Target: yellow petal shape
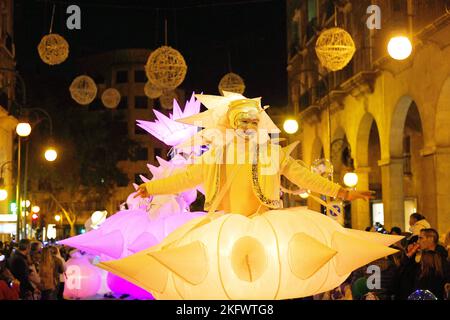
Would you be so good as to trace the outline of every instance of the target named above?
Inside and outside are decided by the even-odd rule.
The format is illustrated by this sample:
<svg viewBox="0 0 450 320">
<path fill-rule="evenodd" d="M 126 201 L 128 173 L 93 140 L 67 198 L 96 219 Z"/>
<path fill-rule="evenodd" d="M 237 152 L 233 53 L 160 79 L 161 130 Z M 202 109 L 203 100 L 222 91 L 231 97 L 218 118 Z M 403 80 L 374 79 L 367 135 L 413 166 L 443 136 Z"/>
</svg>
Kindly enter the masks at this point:
<svg viewBox="0 0 450 320">
<path fill-rule="evenodd" d="M 388 247 L 369 241 L 339 232 L 334 232 L 332 238 L 332 246 L 338 253 L 336 256 L 336 272 L 340 277 L 355 270 L 369 263 L 378 259 L 395 253 L 398 251 Z"/>
<path fill-rule="evenodd" d="M 187 245 L 161 251 L 147 253 L 148 256 L 152 257 L 171 271 L 188 282 L 194 285 L 201 283 L 206 277 L 208 273 L 208 266 L 207 253 L 202 242 L 196 241 Z"/>
<path fill-rule="evenodd" d="M 309 278 L 314 274 L 338 253 L 336 251 L 304 233 L 298 233 L 293 236 L 289 242 L 289 263 L 292 273 L 300 279 L 305 280 Z"/>
</svg>

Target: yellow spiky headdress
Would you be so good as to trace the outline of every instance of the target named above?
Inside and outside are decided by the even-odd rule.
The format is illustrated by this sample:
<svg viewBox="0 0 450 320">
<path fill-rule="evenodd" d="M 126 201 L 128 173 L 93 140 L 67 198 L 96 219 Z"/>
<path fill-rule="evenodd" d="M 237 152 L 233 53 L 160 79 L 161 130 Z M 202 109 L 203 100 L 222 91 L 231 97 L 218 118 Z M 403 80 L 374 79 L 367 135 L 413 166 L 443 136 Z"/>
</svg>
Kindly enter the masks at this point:
<svg viewBox="0 0 450 320">
<path fill-rule="evenodd" d="M 224 96 L 198 94 L 194 96 L 209 110 L 193 115 L 176 121 L 186 124 L 198 126 L 205 129 L 199 132 L 190 140 L 194 140 L 200 136 L 203 140 L 208 134 L 208 129 L 211 129 L 223 131 L 234 127 L 230 123 L 239 113 L 254 110 L 258 112 L 259 118 L 258 128 L 263 129 L 269 133 L 280 133 L 280 130 L 265 111 L 269 106 L 261 107 L 261 98 L 248 98 L 240 94 L 224 91 L 223 90 Z M 183 145 L 189 143 L 187 140 Z"/>
</svg>

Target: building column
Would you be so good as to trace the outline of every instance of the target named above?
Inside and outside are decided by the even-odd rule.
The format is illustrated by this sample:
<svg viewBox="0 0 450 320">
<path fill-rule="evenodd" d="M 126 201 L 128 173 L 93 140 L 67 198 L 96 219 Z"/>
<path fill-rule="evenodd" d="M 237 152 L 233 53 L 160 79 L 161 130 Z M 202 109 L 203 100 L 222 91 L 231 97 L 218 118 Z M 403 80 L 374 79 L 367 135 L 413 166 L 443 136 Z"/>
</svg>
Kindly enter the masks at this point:
<svg viewBox="0 0 450 320">
<path fill-rule="evenodd" d="M 370 205 L 369 201 L 359 199 L 351 202 L 351 221 L 353 229 L 365 230 L 366 227 L 370 226 Z M 369 190 L 369 173 L 372 169 L 369 167 L 359 167 L 354 170 L 358 177 L 358 183 L 356 186 L 356 190 L 366 191 Z"/>
<path fill-rule="evenodd" d="M 436 225 L 432 226 L 437 229 L 440 235 L 446 234 L 450 229 L 450 147 L 437 147 L 435 154 L 435 162 L 436 192 L 437 203 L 436 218 Z"/>
<path fill-rule="evenodd" d="M 384 214 L 385 228 L 389 230 L 395 226 L 402 228 L 404 225 L 404 198 L 403 175 L 403 158 L 393 158 L 384 160 L 378 161 L 378 165 L 381 167 L 382 177 L 382 195 Z"/>
</svg>

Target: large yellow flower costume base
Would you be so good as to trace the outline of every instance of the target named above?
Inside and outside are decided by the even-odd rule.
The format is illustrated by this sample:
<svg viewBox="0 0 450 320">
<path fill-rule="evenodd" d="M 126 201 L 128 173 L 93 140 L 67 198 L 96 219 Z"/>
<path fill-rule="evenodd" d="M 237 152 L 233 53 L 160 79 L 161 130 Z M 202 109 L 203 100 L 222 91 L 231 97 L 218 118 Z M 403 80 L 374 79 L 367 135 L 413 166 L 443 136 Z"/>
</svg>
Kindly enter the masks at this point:
<svg viewBox="0 0 450 320">
<path fill-rule="evenodd" d="M 151 292 L 156 299 L 284 299 L 304 297 L 330 290 L 340 285 L 352 271 L 375 260 L 397 251 L 388 247 L 403 237 L 378 234 L 344 228 L 329 217 L 302 207 L 282 210 L 273 210 L 250 218 L 237 214 L 216 214 L 194 219 L 171 234 L 161 244 L 120 260 L 101 262 L 99 266 Z"/>
</svg>

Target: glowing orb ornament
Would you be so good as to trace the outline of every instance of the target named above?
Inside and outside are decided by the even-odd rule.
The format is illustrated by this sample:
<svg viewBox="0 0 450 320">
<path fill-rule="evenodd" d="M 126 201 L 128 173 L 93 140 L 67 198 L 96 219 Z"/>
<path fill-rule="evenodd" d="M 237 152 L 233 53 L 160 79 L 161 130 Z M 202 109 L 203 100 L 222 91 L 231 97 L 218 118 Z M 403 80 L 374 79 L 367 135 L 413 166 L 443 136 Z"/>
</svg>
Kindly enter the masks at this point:
<svg viewBox="0 0 450 320">
<path fill-rule="evenodd" d="M 145 68 L 148 80 L 158 87 L 163 89 L 172 90 L 179 86 L 184 80 L 187 70 L 186 62 L 180 52 L 168 46 L 162 46 L 151 53 L 146 64 Z"/>
<path fill-rule="evenodd" d="M 50 65 L 56 65 L 64 62 L 67 58 L 69 54 L 69 45 L 67 41 L 61 36 L 57 34 L 48 34 L 42 38 L 38 46 L 38 51 L 39 55 L 43 62 Z"/>
<path fill-rule="evenodd" d="M 102 102 L 105 107 L 110 109 L 114 109 L 118 106 L 121 99 L 121 95 L 119 91 L 117 89 L 113 88 L 107 88 L 103 93 L 101 97 Z"/>
<path fill-rule="evenodd" d="M 95 296 L 101 286 L 101 274 L 97 267 L 93 266 L 86 255 L 82 256 L 79 252 L 75 252 L 72 256 L 73 257 L 66 262 L 66 276 L 65 287 L 63 296 L 67 299 L 77 299 L 91 297 Z"/>
<path fill-rule="evenodd" d="M 144 88 L 144 92 L 146 96 L 152 99 L 154 99 L 159 98 L 162 94 L 163 93 L 162 89 L 158 87 L 149 81 L 145 84 Z"/>
<path fill-rule="evenodd" d="M 351 188 L 355 187 L 357 185 L 358 181 L 358 176 L 356 173 L 352 172 L 348 172 L 344 175 L 343 180 L 345 185 Z"/>
<path fill-rule="evenodd" d="M 348 32 L 341 28 L 335 27 L 322 31 L 317 40 L 315 50 L 318 57 L 322 65 L 326 68 L 332 71 L 337 71 L 343 69 L 351 60 L 356 50 L 354 42 L 351 36 Z"/>
<path fill-rule="evenodd" d="M 32 129 L 30 124 L 26 122 L 20 122 L 16 127 L 16 132 L 19 136 L 24 137 L 30 135 Z"/>
<path fill-rule="evenodd" d="M 284 129 L 286 133 L 291 134 L 297 133 L 299 126 L 297 121 L 292 119 L 289 119 L 285 121 L 283 125 L 283 129 Z"/>
<path fill-rule="evenodd" d="M 0 189 L 0 201 L 4 201 L 8 196 L 8 194 L 7 190 L 3 189 Z"/>
<path fill-rule="evenodd" d="M 74 79 L 69 89 L 72 97 L 76 102 L 82 105 L 87 105 L 91 103 L 95 98 L 97 94 L 97 88 L 96 84 L 93 79 L 88 76 L 82 75 Z"/>
<path fill-rule="evenodd" d="M 220 94 L 223 95 L 223 91 L 234 92 L 234 93 L 243 94 L 245 90 L 245 84 L 243 79 L 237 74 L 231 72 L 225 75 L 224 75 L 220 81 L 218 86 Z"/>
<path fill-rule="evenodd" d="M 408 300 L 438 300 L 438 299 L 433 293 L 428 290 L 415 290 L 408 298 Z"/>
<path fill-rule="evenodd" d="M 391 57 L 396 60 L 402 60 L 406 59 L 411 55 L 412 51 L 412 46 L 411 42 L 409 38 L 404 36 L 398 36 L 396 37 L 392 37 L 389 42 L 388 45 L 388 52 Z"/>
<path fill-rule="evenodd" d="M 170 90 L 166 91 L 163 91 L 162 95 L 159 98 L 160 103 L 163 108 L 167 110 L 172 110 L 174 102 L 178 97 L 176 91 L 174 90 Z"/>
<path fill-rule="evenodd" d="M 55 149 L 50 148 L 46 150 L 44 156 L 47 161 L 51 162 L 55 161 L 57 157 L 57 153 Z"/>
</svg>

